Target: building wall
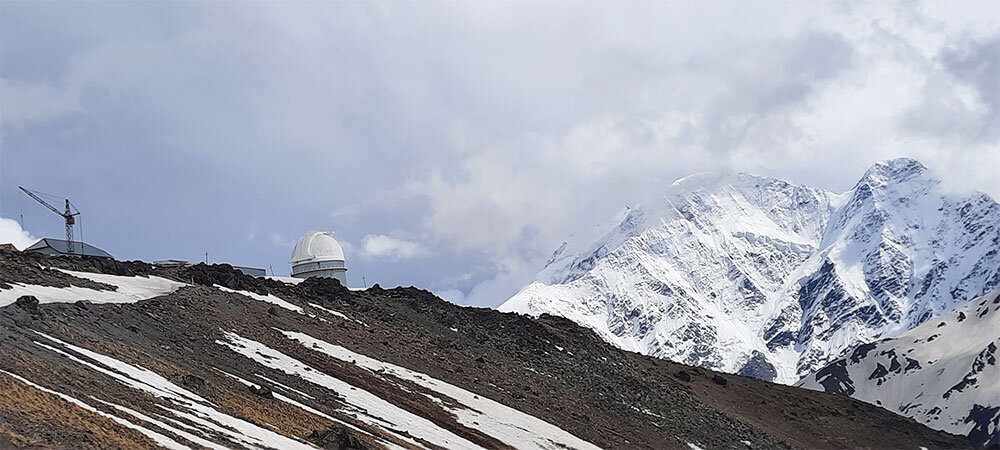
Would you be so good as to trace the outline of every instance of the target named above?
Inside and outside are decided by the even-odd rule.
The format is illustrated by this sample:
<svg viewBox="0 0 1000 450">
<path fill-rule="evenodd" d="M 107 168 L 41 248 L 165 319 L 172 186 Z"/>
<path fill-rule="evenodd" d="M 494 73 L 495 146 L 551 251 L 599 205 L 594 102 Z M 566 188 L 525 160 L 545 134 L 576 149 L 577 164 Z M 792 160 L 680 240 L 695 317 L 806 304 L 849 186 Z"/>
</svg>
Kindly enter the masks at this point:
<svg viewBox="0 0 1000 450">
<path fill-rule="evenodd" d="M 256 268 L 240 266 L 233 266 L 234 269 L 239 271 L 247 275 L 258 277 L 266 276 L 266 270 L 261 268 Z"/>
<path fill-rule="evenodd" d="M 315 262 L 296 265 L 292 269 L 292 276 L 298 278 L 309 278 L 316 277 L 333 278 L 338 279 L 343 286 L 347 287 L 346 273 L 347 269 L 341 261 L 326 261 L 324 262 Z"/>
<path fill-rule="evenodd" d="M 24 251 L 27 253 L 35 253 L 49 255 L 62 255 L 50 247 L 42 247 L 38 248 Z"/>
</svg>

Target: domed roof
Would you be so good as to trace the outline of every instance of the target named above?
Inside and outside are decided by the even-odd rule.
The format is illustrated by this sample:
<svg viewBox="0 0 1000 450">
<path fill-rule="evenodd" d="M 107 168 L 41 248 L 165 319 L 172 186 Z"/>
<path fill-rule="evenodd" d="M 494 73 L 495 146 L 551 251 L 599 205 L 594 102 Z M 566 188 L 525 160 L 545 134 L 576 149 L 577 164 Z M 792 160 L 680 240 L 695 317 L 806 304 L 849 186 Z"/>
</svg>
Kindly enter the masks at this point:
<svg viewBox="0 0 1000 450">
<path fill-rule="evenodd" d="M 294 248 L 291 258 L 290 263 L 294 265 L 299 263 L 319 261 L 345 261 L 344 253 L 341 246 L 333 236 L 334 232 L 328 232 L 312 231 L 302 236 Z"/>
</svg>

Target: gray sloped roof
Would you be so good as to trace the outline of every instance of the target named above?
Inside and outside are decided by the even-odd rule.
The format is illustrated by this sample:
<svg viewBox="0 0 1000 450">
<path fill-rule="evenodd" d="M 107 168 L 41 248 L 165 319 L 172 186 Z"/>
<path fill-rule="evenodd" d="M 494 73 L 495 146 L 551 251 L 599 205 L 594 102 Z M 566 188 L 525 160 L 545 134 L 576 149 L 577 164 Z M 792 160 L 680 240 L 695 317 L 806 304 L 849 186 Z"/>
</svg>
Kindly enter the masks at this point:
<svg viewBox="0 0 1000 450">
<path fill-rule="evenodd" d="M 69 248 L 67 240 L 48 238 L 44 238 L 30 246 L 23 251 L 28 252 L 48 248 L 59 254 L 70 254 L 68 251 Z M 112 258 L 112 255 L 102 249 L 96 247 L 86 243 L 75 241 L 73 242 L 75 255 L 101 257 L 108 258 Z"/>
</svg>

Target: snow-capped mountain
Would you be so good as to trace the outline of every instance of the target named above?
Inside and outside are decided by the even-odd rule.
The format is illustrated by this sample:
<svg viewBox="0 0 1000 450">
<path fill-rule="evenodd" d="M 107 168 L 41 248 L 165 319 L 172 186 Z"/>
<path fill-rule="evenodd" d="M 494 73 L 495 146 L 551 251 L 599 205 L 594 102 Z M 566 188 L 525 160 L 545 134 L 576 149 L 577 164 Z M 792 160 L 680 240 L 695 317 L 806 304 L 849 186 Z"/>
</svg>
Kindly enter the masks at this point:
<svg viewBox="0 0 1000 450">
<path fill-rule="evenodd" d="M 534 315 L 545 313 L 563 316 L 595 329 L 606 340 L 625 349 L 723 371 L 739 373 L 791 384 L 854 345 L 902 333 L 1000 284 L 1000 205 L 984 194 L 950 194 L 925 166 L 914 160 L 904 158 L 874 164 L 851 190 L 841 194 L 752 175 L 696 175 L 676 181 L 661 198 L 624 210 L 617 219 L 573 238 L 558 249 L 535 281 L 498 308 Z"/>
<path fill-rule="evenodd" d="M 997 362 L 1000 336 L 1000 293 L 996 291 L 969 302 L 967 306 L 943 315 L 895 338 L 858 346 L 847 356 L 833 362 L 799 382 L 800 386 L 854 397 L 911 417 L 932 428 L 968 436 L 977 444 L 990 447 L 1000 446 L 1000 366 Z"/>
</svg>

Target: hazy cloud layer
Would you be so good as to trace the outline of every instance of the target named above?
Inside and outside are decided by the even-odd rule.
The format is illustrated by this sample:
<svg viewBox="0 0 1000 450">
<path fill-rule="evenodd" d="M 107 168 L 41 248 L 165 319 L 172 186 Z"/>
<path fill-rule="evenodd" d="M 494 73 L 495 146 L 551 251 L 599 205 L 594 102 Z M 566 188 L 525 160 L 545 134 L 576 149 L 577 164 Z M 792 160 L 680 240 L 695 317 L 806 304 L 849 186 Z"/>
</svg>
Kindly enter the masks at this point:
<svg viewBox="0 0 1000 450">
<path fill-rule="evenodd" d="M 418 243 L 383 235 L 368 235 L 363 238 L 363 249 L 362 256 L 375 259 L 383 258 L 392 260 L 409 259 L 428 255 L 428 251 Z"/>
<path fill-rule="evenodd" d="M 0 215 L 13 218 L 24 211 L 26 228 L 36 235 L 60 235 L 60 218 L 17 195 L 17 184 L 69 196 L 83 209 L 86 238 L 122 258 L 202 258 L 269 267 L 283 275 L 295 237 L 311 229 L 335 229 L 349 258 L 349 280 L 423 286 L 463 303 L 495 306 L 529 280 L 566 235 L 604 220 L 621 207 L 661 190 L 676 178 L 698 171 L 747 171 L 840 191 L 848 189 L 873 161 L 898 156 L 916 156 L 958 189 L 978 189 L 1000 198 L 1000 5 L 995 2 L 905 2 L 737 2 L 363 3 L 0 3 Z"/>
</svg>

